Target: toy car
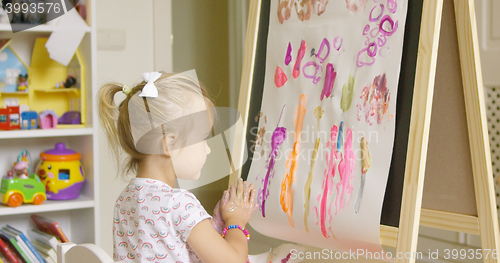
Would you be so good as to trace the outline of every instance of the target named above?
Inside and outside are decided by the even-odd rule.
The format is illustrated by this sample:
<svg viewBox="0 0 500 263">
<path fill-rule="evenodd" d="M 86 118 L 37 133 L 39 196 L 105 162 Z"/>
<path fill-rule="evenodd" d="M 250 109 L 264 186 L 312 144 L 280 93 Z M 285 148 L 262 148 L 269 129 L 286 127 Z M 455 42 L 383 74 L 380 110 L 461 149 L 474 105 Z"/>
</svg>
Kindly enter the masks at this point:
<svg viewBox="0 0 500 263">
<path fill-rule="evenodd" d="M 3 177 L 1 182 L 0 193 L 0 200 L 2 203 L 12 207 L 16 207 L 21 205 L 24 203 L 32 203 L 36 205 L 42 204 L 46 198 L 46 193 L 45 186 L 41 182 L 39 178 L 34 174 L 30 174 L 27 178 L 23 178 L 8 176 Z"/>
</svg>

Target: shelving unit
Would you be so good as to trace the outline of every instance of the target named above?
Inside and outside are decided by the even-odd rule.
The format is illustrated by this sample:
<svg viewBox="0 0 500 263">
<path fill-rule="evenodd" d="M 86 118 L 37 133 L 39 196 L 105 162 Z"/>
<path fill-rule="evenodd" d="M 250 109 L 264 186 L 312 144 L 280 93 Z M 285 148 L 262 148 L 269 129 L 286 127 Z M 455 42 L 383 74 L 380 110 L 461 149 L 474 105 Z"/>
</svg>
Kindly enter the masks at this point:
<svg viewBox="0 0 500 263">
<path fill-rule="evenodd" d="M 30 151 L 32 159 L 31 169 L 34 170 L 40 160 L 39 156 L 41 152 L 53 148 L 57 142 L 64 142 L 67 147 L 80 153 L 86 181 L 78 199 L 62 201 L 47 200 L 41 205 L 24 204 L 19 207 L 13 208 L 0 204 L 0 227 L 9 224 L 24 231 L 34 227 L 29 216 L 35 213 L 56 220 L 71 241 L 77 243 L 99 243 L 98 176 L 98 147 L 97 131 L 98 123 L 93 89 L 96 88 L 95 72 L 96 66 L 96 29 L 94 24 L 86 29 L 86 33 L 79 47 L 79 51 L 85 67 L 85 75 L 82 80 L 86 86 L 85 90 L 74 89 L 52 90 L 34 90 L 35 93 L 48 97 L 60 94 L 65 94 L 77 96 L 82 95 L 86 102 L 86 121 L 84 125 L 47 130 L 22 130 L 0 131 L 0 176 L 5 175 L 12 165 L 21 149 L 26 149 Z M 40 25 L 25 31 L 13 33 L 9 24 L 0 24 L 0 38 L 12 38 L 11 46 L 28 67 L 31 63 L 31 57 L 36 39 L 42 37 L 48 38 L 55 29 L 54 25 Z M 2 92 L 0 96 L 0 101 L 7 97 L 21 97 L 26 95 L 17 93 L 13 94 Z M 91 21 L 95 21 L 94 4 L 89 13 L 93 16 Z"/>
</svg>

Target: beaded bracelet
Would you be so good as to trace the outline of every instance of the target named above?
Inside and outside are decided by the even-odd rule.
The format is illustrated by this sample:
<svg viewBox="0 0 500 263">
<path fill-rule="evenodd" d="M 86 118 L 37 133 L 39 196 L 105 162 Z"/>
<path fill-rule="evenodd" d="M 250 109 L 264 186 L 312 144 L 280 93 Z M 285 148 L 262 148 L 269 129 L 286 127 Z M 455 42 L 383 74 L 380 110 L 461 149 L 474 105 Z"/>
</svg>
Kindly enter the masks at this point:
<svg viewBox="0 0 500 263">
<path fill-rule="evenodd" d="M 247 229 L 239 225 L 229 225 L 229 226 L 223 229 L 222 233 L 222 237 L 224 238 L 226 234 L 229 229 L 235 229 L 237 228 L 241 230 L 245 235 L 247 239 L 248 242 L 250 238 L 250 235 Z"/>
</svg>

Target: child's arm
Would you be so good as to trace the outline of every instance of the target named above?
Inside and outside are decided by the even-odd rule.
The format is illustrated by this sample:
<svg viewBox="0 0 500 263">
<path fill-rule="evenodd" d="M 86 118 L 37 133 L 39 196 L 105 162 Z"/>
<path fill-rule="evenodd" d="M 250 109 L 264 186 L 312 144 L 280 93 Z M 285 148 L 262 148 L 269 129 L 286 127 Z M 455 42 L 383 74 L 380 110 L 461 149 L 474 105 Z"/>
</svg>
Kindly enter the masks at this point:
<svg viewBox="0 0 500 263">
<path fill-rule="evenodd" d="M 192 229 L 187 241 L 197 255 L 203 262 L 208 263 L 216 262 L 217 263 L 225 262 L 236 263 L 240 262 L 242 263 L 247 262 L 248 250 L 248 246 L 246 237 L 240 229 L 232 229 L 227 232 L 224 239 L 217 233 L 209 220 L 203 220 Z M 234 187 L 230 187 L 230 193 L 225 192 L 223 199 L 227 200 L 222 208 L 222 216 L 225 222 L 225 226 L 234 225 L 238 225 L 245 227 L 253 212 L 257 207 L 255 203 L 256 193 L 253 189 L 254 185 L 244 186 L 241 180 L 236 191 Z"/>
</svg>

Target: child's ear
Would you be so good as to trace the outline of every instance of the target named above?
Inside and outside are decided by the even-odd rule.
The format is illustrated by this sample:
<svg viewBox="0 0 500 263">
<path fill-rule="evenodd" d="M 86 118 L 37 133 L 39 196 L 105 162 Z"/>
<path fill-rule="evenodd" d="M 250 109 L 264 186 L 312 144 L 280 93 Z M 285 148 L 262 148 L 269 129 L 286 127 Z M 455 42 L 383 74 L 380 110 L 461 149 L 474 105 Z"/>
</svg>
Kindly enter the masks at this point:
<svg viewBox="0 0 500 263">
<path fill-rule="evenodd" d="M 164 144 L 166 155 L 170 157 L 171 156 L 171 152 L 170 154 L 169 149 L 171 149 L 174 147 L 172 146 L 175 140 L 175 135 L 171 133 L 167 134 L 165 134 L 163 138 L 164 140 Z"/>
</svg>

